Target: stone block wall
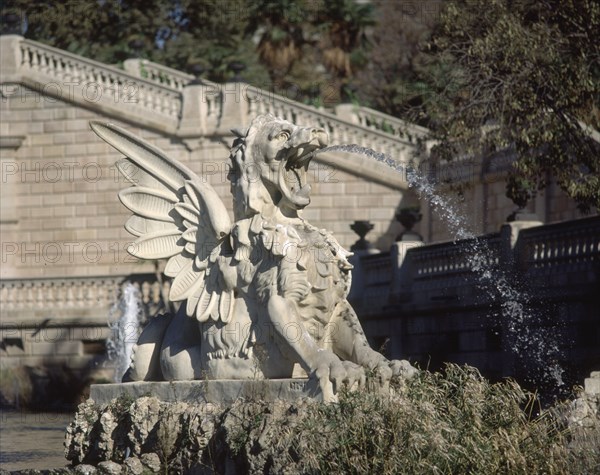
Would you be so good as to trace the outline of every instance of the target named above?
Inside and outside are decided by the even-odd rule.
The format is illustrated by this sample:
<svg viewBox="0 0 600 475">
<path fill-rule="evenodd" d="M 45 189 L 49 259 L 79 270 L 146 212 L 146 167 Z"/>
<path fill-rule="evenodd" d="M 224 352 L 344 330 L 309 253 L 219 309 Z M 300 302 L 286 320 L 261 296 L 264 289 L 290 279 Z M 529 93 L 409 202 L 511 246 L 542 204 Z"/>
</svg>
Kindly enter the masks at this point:
<svg viewBox="0 0 600 475">
<path fill-rule="evenodd" d="M 168 156 L 189 166 L 215 188 L 229 209 L 232 205 L 227 172 L 230 137 L 206 137 L 192 150 L 179 138 L 136 126 L 114 117 L 108 117 L 90 108 L 85 108 L 18 86 L 23 90 L 2 99 L 0 111 L 3 137 L 20 137 L 18 146 L 2 148 L 2 208 L 10 211 L 2 214 L 2 278 L 21 278 L 126 274 L 152 272 L 152 264 L 138 262 L 126 253 L 127 244 L 134 239 L 123 227 L 129 213 L 118 201 L 117 192 L 128 185 L 113 165 L 122 155 L 95 135 L 89 127 L 89 120 L 111 120 L 162 149 Z M 325 164 L 313 163 L 314 171 L 311 175 L 313 186 L 313 202 L 305 212 L 306 218 L 316 225 L 334 231 L 343 247 L 350 247 L 357 237 L 348 226 L 355 220 L 364 219 L 370 220 L 376 225 L 369 238 L 389 247 L 401 226 L 395 222 L 394 213 L 402 198 L 402 192 L 394 188 L 366 180 L 361 177 Z"/>
</svg>

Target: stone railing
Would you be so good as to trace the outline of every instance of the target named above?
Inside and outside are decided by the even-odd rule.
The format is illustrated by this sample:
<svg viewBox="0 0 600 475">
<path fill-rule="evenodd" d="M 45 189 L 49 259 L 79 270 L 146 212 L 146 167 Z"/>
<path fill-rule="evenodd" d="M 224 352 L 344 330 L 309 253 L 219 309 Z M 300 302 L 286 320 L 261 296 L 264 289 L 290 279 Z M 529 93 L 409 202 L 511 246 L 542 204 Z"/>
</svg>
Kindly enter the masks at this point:
<svg viewBox="0 0 600 475">
<path fill-rule="evenodd" d="M 459 275 L 472 274 L 472 269 L 476 262 L 490 268 L 497 267 L 499 263 L 500 243 L 500 236 L 498 232 L 473 239 L 467 239 L 458 241 L 446 242 L 424 246 L 410 250 L 412 277 L 415 281 L 420 279 L 429 280 Z"/>
<path fill-rule="evenodd" d="M 352 143 L 365 147 L 374 148 L 393 157 L 403 156 L 407 149 L 414 146 L 417 139 L 427 135 L 427 129 L 408 123 L 396 118 L 368 108 L 350 106 L 350 113 L 340 108 L 340 116 L 322 109 L 306 105 L 286 98 L 269 91 L 257 88 L 244 83 L 231 83 L 221 85 L 203 79 L 204 89 L 200 99 L 208 104 L 207 111 L 212 117 L 213 127 L 217 126 L 218 113 L 222 108 L 215 107 L 214 100 L 218 97 L 222 102 L 230 96 L 240 103 L 244 102 L 248 105 L 242 112 L 241 123 L 247 123 L 250 118 L 263 113 L 269 113 L 301 125 L 318 124 L 328 132 L 332 143 Z M 192 75 L 145 60 L 132 59 L 125 61 L 125 68 L 129 73 L 167 87 L 181 91 L 193 79 Z"/>
<path fill-rule="evenodd" d="M 129 73 L 139 78 L 143 78 L 149 81 L 159 84 L 163 86 L 181 91 L 188 84 L 194 79 L 194 76 L 172 68 L 143 59 L 129 59 L 124 62 L 124 69 Z"/>
<path fill-rule="evenodd" d="M 126 116 L 141 123 L 167 131 L 174 131 L 177 127 L 181 110 L 182 100 L 180 91 L 134 75 L 129 74 L 121 69 L 17 36 L 7 35 L 0 37 L 2 60 L 1 83 L 20 83 L 33 90 L 30 94 L 40 94 L 54 97 L 120 117 Z M 5 92 L 11 94 L 10 86 Z"/>
<path fill-rule="evenodd" d="M 181 99 L 180 94 L 171 88 L 158 85 L 154 82 L 130 75 L 119 69 L 30 40 L 23 40 L 20 45 L 21 57 L 21 69 L 25 71 L 30 70 L 45 77 L 63 82 L 56 85 L 62 94 L 65 87 L 70 85 L 83 87 L 82 98 L 90 102 L 109 101 L 122 107 L 122 104 L 135 104 L 154 113 L 177 119 L 181 106 Z M 52 86 L 46 82 L 43 88 L 52 94 Z"/>
<path fill-rule="evenodd" d="M 0 299 L 3 315 L 14 311 L 20 314 L 35 310 L 36 315 L 68 309 L 75 309 L 98 310 L 105 312 L 118 301 L 123 286 L 130 282 L 140 289 L 142 302 L 151 313 L 152 309 L 160 307 L 162 300 L 162 293 L 168 293 L 169 287 L 169 281 L 164 282 L 162 290 L 154 275 L 143 274 L 127 276 L 105 276 L 62 278 L 12 279 L 0 279 Z"/>
<path fill-rule="evenodd" d="M 372 109 L 367 107 L 353 107 L 352 112 L 357 123 L 363 127 L 383 132 L 397 137 L 414 144 L 418 139 L 427 135 L 428 131 L 424 128 L 407 122 Z"/>
<path fill-rule="evenodd" d="M 541 278 L 552 275 L 567 277 L 568 273 L 582 272 L 590 268 L 595 268 L 600 273 L 600 218 L 596 216 L 575 221 L 570 221 L 531 228 L 521 231 L 519 235 L 519 270 L 524 273 L 532 279 Z M 571 280 L 570 284 L 577 284 Z"/>
<path fill-rule="evenodd" d="M 118 277 L 94 277 L 92 278 L 63 278 L 8 280 L 0 280 L 0 299 L 4 310 L 49 309 L 106 307 L 114 303 L 118 297 L 120 284 L 123 279 Z"/>
<path fill-rule="evenodd" d="M 396 260 L 394 252 L 362 257 L 360 261 L 361 276 L 357 280 L 364 284 L 362 291 L 352 293 L 358 296 L 355 303 L 362 313 L 369 315 L 379 312 L 391 304 L 408 304 L 413 308 L 428 308 L 453 303 L 463 305 L 481 304 L 487 297 L 479 290 L 494 279 L 494 271 L 505 278 L 516 278 L 530 290 L 537 288 L 553 293 L 551 288 L 576 287 L 581 289 L 600 280 L 600 215 L 589 218 L 521 229 L 517 226 L 507 233 L 495 233 L 472 239 L 416 246 L 399 253 L 404 257 Z M 474 267 L 479 267 L 480 272 L 474 272 Z M 406 247 L 406 243 L 395 244 Z"/>
</svg>

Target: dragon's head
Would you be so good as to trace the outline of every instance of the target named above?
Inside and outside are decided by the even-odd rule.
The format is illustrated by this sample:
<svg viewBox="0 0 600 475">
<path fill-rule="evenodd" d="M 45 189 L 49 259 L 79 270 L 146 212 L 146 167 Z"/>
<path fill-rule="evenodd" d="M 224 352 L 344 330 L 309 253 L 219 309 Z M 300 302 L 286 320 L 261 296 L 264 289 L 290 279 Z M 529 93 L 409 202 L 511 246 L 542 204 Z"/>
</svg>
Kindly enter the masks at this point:
<svg viewBox="0 0 600 475">
<path fill-rule="evenodd" d="M 295 211 L 302 209 L 309 204 L 311 187 L 307 182 L 307 170 L 315 150 L 325 147 L 328 142 L 328 135 L 323 129 L 312 127 L 300 127 L 269 114 L 256 117 L 246 132 L 233 131 L 237 136 L 231 151 L 231 167 L 229 177 L 231 182 L 237 218 L 245 217 L 264 210 L 265 205 L 272 204 L 280 208 Z"/>
</svg>

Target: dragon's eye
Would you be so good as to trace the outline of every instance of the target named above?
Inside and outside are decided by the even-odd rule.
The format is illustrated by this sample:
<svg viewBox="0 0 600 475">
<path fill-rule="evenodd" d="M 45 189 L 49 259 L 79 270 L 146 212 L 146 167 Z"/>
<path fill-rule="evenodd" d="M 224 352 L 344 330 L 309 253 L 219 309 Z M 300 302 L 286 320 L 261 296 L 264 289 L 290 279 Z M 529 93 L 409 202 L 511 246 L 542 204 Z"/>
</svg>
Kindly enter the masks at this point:
<svg viewBox="0 0 600 475">
<path fill-rule="evenodd" d="M 276 139 L 284 141 L 287 141 L 290 137 L 291 135 L 289 131 L 283 130 L 285 131 L 281 131 L 276 137 Z"/>
</svg>

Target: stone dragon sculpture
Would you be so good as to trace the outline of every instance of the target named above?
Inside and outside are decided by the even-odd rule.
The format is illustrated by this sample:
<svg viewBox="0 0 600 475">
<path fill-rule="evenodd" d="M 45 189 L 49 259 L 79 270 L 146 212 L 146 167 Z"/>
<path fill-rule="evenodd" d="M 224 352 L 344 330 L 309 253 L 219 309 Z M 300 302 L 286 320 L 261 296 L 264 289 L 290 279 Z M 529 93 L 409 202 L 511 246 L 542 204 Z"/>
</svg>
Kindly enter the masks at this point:
<svg viewBox="0 0 600 475">
<path fill-rule="evenodd" d="M 301 217 L 301 212 L 310 202 L 310 186 L 306 181 L 308 167 L 314 151 L 327 146 L 328 136 L 323 129 L 312 127 L 300 127 L 270 115 L 257 116 L 245 132 L 233 131 L 236 136 L 231 149 L 229 179 L 233 196 L 235 221 L 231 223 L 228 211 L 212 187 L 184 165 L 168 158 L 162 151 L 113 124 L 90 123 L 94 132 L 126 156 L 115 164 L 132 185 L 119 193 L 120 201 L 133 213 L 124 227 L 137 238 L 128 250 L 133 256 L 144 259 L 168 259 L 164 273 L 173 279 L 168 299 L 181 303 L 178 312 L 154 318 L 140 335 L 126 380 L 254 379 L 291 378 L 295 363 L 319 382 L 322 390 L 335 393 L 342 384 L 364 384 L 365 369 L 374 370 L 384 384 L 394 375 L 409 376 L 416 370 L 405 360 L 390 361 L 369 347 L 356 314 L 346 299 L 351 279 L 349 255 L 328 231 L 314 227 Z"/>
</svg>

